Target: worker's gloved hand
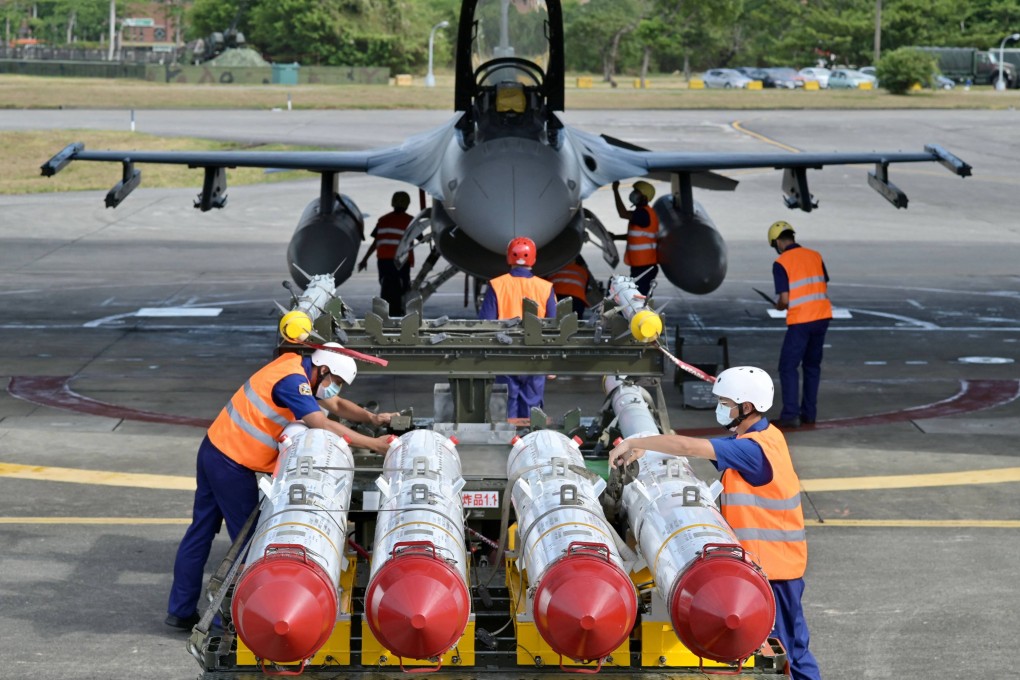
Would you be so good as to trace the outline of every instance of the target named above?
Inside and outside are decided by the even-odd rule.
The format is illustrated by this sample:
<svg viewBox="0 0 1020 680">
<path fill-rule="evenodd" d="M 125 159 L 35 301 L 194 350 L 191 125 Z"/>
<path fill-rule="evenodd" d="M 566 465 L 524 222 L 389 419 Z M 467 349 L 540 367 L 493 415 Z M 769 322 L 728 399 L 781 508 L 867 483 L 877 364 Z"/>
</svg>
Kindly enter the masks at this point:
<svg viewBox="0 0 1020 680">
<path fill-rule="evenodd" d="M 362 260 L 359 264 L 357 269 L 359 273 L 366 270 L 368 265 L 366 260 Z"/>
<path fill-rule="evenodd" d="M 614 181 L 612 184 L 612 188 L 614 192 L 618 190 L 620 185 L 620 181 Z"/>
</svg>

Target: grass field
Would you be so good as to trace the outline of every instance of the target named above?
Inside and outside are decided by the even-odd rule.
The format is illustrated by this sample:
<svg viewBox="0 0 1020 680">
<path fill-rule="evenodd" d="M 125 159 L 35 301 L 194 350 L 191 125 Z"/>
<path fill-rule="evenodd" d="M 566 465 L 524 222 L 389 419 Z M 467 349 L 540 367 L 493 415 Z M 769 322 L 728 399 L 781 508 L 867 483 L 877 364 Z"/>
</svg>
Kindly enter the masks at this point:
<svg viewBox="0 0 1020 680">
<path fill-rule="evenodd" d="M 437 76 L 437 88 L 424 88 L 419 77 L 412 86 L 352 85 L 335 86 L 317 85 L 286 86 L 282 85 L 194 85 L 155 83 L 124 79 L 53 78 L 0 75 L 0 108 L 28 109 L 42 108 L 171 109 L 175 108 L 238 109 L 286 108 L 288 95 L 297 109 L 452 109 L 454 79 L 448 75 Z M 884 91 L 690 90 L 680 76 L 664 75 L 650 78 L 648 89 L 633 88 L 633 78 L 621 78 L 615 89 L 593 77 L 593 88 L 578 89 L 575 77 L 567 80 L 566 109 L 897 109 L 932 108 L 957 109 L 1002 109 L 1020 106 L 1020 91 L 996 92 L 989 87 L 919 92 L 904 96 L 891 95 Z"/>
</svg>

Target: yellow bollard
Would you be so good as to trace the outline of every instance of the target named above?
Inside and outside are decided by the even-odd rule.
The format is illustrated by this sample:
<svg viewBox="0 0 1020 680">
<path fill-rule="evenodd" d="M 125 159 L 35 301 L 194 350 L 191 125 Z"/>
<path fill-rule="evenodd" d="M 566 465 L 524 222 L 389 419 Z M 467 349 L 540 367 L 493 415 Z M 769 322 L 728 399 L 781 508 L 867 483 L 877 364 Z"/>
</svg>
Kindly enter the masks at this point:
<svg viewBox="0 0 1020 680">
<path fill-rule="evenodd" d="M 819 82 L 812 80 L 807 80 L 804 84 L 804 91 L 816 91 L 820 90 Z"/>
<path fill-rule="evenodd" d="M 705 85 L 703 79 L 690 79 L 688 87 L 690 89 L 705 89 Z"/>
<path fill-rule="evenodd" d="M 643 85 L 640 78 L 635 78 L 633 82 L 633 87 L 636 89 L 648 88 L 650 85 L 650 81 L 646 78 Z"/>
<path fill-rule="evenodd" d="M 759 80 L 752 80 L 747 86 L 747 90 L 763 90 L 763 82 Z"/>
<path fill-rule="evenodd" d="M 919 83 L 921 82 L 914 82 L 909 89 L 911 91 L 920 91 L 923 89 L 921 84 Z"/>
<path fill-rule="evenodd" d="M 592 77 L 588 76 L 578 77 L 577 76 L 576 83 L 577 88 L 585 89 L 593 87 L 593 81 Z"/>
<path fill-rule="evenodd" d="M 869 91 L 874 89 L 872 81 L 861 82 L 858 86 L 858 89 L 863 90 L 869 90 Z"/>
<path fill-rule="evenodd" d="M 411 86 L 413 83 L 413 79 L 412 75 L 408 74 L 399 74 L 395 76 L 395 86 Z"/>
</svg>

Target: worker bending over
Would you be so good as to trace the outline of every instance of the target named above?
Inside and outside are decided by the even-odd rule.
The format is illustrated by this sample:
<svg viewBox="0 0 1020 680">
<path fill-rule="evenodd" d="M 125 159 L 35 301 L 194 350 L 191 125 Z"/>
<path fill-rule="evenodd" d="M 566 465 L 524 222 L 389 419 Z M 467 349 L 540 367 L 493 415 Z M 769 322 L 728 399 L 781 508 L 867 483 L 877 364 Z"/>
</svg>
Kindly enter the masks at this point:
<svg viewBox="0 0 1020 680">
<path fill-rule="evenodd" d="M 344 385 L 350 385 L 356 377 L 357 368 L 353 358 L 320 348 L 306 358 L 296 353 L 284 353 L 251 376 L 236 392 L 209 428 L 199 448 L 197 458 L 197 488 L 194 499 L 192 520 L 178 548 L 165 623 L 173 628 L 190 629 L 199 621 L 198 602 L 202 591 L 204 569 L 214 538 L 225 520 L 231 541 L 235 540 L 259 501 L 256 472 L 273 473 L 278 456 L 277 439 L 288 424 L 301 421 L 310 428 L 324 429 L 349 439 L 352 446 L 366 448 L 382 455 L 388 450 L 388 436 L 368 437 L 328 418 L 320 407 L 341 418 L 375 426 L 387 425 L 395 413 L 374 414 L 338 395 Z M 342 347 L 337 343 L 326 343 L 326 347 Z"/>
<path fill-rule="evenodd" d="M 609 456 L 609 466 L 626 465 L 642 457 L 646 450 L 677 456 L 710 459 L 722 474 L 721 511 L 745 549 L 755 558 L 769 579 L 776 601 L 776 621 L 772 635 L 779 638 L 787 652 L 793 680 L 820 680 L 820 670 L 809 648 L 809 634 L 801 602 L 807 558 L 807 543 L 800 497 L 800 480 L 794 469 L 784 434 L 763 416 L 772 405 L 775 389 L 767 372 L 754 367 L 742 366 L 725 370 L 718 377 L 711 390 L 718 399 L 716 418 L 718 423 L 735 434 L 729 437 L 703 439 L 671 434 L 626 439 L 613 448 Z"/>
</svg>

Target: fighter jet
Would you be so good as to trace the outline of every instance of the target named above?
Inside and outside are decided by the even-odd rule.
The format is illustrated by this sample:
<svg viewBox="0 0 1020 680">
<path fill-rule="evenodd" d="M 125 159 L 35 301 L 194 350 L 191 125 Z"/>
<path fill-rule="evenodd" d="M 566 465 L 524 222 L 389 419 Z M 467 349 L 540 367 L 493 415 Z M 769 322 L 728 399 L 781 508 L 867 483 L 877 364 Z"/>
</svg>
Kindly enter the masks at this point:
<svg viewBox="0 0 1020 680">
<path fill-rule="evenodd" d="M 512 237 L 529 236 L 539 247 L 535 273 L 546 276 L 576 258 L 585 239 L 597 244 L 610 267 L 620 260 L 611 235 L 583 203 L 596 190 L 615 181 L 646 177 L 670 181 L 672 190 L 653 204 L 660 221 L 658 260 L 668 280 L 686 292 L 705 295 L 720 286 L 726 274 L 726 245 L 709 216 L 693 196 L 693 188 L 733 190 L 738 182 L 714 171 L 750 168 L 783 169 L 782 191 L 787 207 L 810 211 L 818 205 L 809 191 L 807 171 L 829 165 L 876 164 L 867 182 L 898 209 L 907 205 L 907 196 L 888 180 L 892 163 L 938 162 L 959 176 L 969 176 L 972 167 L 939 146 L 929 145 L 920 152 L 734 154 L 652 151 L 565 125 L 556 113 L 564 110 L 564 39 L 560 0 L 463 0 L 457 38 L 454 116 L 443 126 L 409 138 L 398 146 L 347 152 L 195 152 L 87 151 L 81 143 L 69 145 L 42 166 L 42 175 L 52 176 L 72 161 L 121 162 L 124 178 L 106 195 L 106 206 L 115 208 L 141 183 L 137 163 L 181 164 L 204 169 L 204 183 L 194 207 L 204 211 L 226 205 L 226 168 L 251 167 L 307 170 L 321 174 L 321 192 L 304 209 L 288 248 L 288 263 L 293 280 L 304 287 L 311 276 L 332 273 L 338 286 L 353 273 L 363 232 L 363 216 L 351 198 L 339 192 L 339 173 L 360 172 L 413 184 L 431 197 L 431 203 L 411 223 L 397 252 L 400 260 L 417 241 L 428 241 L 432 252 L 415 282 L 429 291 L 458 271 L 486 280 L 505 272 L 505 248 Z M 423 284 L 441 256 L 449 265 Z"/>
</svg>

